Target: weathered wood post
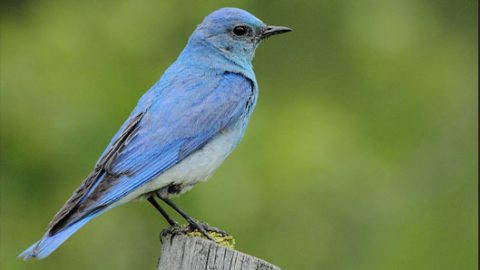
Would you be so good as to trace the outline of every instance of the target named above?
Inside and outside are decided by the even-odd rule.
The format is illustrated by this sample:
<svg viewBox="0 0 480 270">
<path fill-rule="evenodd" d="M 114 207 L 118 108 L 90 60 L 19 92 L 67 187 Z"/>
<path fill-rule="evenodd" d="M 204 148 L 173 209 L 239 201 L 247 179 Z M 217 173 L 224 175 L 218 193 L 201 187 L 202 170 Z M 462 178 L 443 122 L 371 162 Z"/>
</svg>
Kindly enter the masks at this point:
<svg viewBox="0 0 480 270">
<path fill-rule="evenodd" d="M 235 250 L 206 239 L 194 236 L 178 235 L 173 236 L 170 234 L 162 237 L 163 242 L 160 260 L 158 266 L 158 270 L 194 270 L 198 269 L 205 270 L 281 270 L 280 268 L 265 261 L 247 254 Z"/>
</svg>

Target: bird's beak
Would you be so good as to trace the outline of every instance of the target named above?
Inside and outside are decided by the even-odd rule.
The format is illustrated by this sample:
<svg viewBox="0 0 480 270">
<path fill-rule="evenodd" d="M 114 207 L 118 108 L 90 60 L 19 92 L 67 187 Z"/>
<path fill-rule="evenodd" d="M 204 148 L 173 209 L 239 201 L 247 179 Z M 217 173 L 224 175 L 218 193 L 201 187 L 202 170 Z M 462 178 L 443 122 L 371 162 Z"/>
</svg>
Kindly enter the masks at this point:
<svg viewBox="0 0 480 270">
<path fill-rule="evenodd" d="M 292 31 L 290 28 L 282 26 L 267 26 L 267 27 L 261 34 L 261 39 L 264 39 L 273 35 L 275 35 L 285 33 Z"/>
</svg>

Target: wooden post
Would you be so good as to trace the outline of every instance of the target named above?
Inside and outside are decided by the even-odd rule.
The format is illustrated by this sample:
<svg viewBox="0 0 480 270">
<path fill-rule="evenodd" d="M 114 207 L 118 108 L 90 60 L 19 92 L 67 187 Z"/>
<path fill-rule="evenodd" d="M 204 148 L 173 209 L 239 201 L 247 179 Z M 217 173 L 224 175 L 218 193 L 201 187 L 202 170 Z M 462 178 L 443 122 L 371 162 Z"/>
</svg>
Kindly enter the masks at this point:
<svg viewBox="0 0 480 270">
<path fill-rule="evenodd" d="M 218 244 L 212 241 L 203 238 L 192 236 L 178 235 L 172 236 L 170 234 L 162 238 L 163 243 L 160 260 L 158 266 L 158 270 L 194 270 L 198 269 L 205 270 L 281 270 L 280 268 L 265 261 L 252 256 Z"/>
</svg>

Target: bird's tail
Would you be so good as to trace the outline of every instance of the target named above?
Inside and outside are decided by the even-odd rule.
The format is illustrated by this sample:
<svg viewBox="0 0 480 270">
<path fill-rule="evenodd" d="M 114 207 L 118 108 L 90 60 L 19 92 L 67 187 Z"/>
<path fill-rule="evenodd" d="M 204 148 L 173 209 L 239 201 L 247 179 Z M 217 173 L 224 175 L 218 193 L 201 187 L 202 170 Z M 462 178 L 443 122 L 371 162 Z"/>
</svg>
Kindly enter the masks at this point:
<svg viewBox="0 0 480 270">
<path fill-rule="evenodd" d="M 42 239 L 32 245 L 18 256 L 18 258 L 22 258 L 25 260 L 29 260 L 33 258 L 42 259 L 48 256 L 73 234 L 82 227 L 88 222 L 99 214 L 101 214 L 99 212 L 93 213 L 85 217 L 70 225 L 64 229 L 52 235 L 49 235 L 48 232 L 44 235 Z"/>
</svg>

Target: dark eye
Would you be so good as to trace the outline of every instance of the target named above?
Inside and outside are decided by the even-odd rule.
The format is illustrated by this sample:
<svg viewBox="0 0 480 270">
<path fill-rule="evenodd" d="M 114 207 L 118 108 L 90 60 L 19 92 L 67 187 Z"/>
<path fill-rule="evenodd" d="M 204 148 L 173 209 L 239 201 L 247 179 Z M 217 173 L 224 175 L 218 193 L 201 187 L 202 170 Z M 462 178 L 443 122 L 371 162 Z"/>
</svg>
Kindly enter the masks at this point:
<svg viewBox="0 0 480 270">
<path fill-rule="evenodd" d="M 247 34 L 248 30 L 247 26 L 242 25 L 234 27 L 233 32 L 234 34 L 238 36 L 242 36 L 246 34 Z"/>
</svg>

